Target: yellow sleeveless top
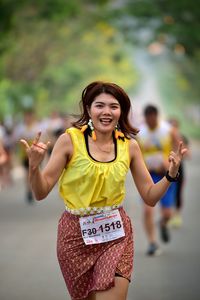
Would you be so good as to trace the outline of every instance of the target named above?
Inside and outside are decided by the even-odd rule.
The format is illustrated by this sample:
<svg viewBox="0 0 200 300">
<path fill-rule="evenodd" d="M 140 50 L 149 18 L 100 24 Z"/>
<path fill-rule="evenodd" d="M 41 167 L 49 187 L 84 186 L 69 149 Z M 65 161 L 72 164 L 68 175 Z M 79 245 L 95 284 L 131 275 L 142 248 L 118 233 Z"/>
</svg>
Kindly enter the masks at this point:
<svg viewBox="0 0 200 300">
<path fill-rule="evenodd" d="M 109 209 L 110 207 L 115 208 L 120 206 L 125 196 L 125 179 L 130 165 L 129 144 L 129 140 L 125 138 L 124 141 L 119 139 L 116 141 L 116 156 L 114 160 L 109 162 L 99 162 L 93 159 L 89 154 L 86 145 L 84 134 L 78 128 L 70 128 L 65 131 L 71 136 L 73 147 L 73 154 L 71 159 L 64 170 L 59 180 L 59 192 L 61 197 L 64 201 L 66 209 L 72 213 L 77 214 L 82 214 L 94 212 L 101 212 L 101 208 Z"/>
</svg>

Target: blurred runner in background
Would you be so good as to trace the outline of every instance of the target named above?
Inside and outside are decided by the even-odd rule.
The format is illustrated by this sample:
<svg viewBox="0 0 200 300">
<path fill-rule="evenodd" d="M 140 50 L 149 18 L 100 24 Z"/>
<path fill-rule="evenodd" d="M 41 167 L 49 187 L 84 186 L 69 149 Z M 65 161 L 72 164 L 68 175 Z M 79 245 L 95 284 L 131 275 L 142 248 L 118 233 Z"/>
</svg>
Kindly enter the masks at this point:
<svg viewBox="0 0 200 300">
<path fill-rule="evenodd" d="M 5 145 L 5 139 L 6 133 L 5 128 L 2 121 L 2 123 L 0 123 L 0 190 L 6 187 L 7 183 L 8 185 L 7 178 L 7 167 L 9 159 L 6 149 L 4 143 Z"/>
<path fill-rule="evenodd" d="M 40 123 L 37 121 L 34 110 L 32 109 L 28 109 L 24 111 L 23 117 L 23 121 L 18 124 L 15 129 L 14 133 L 16 141 L 18 141 L 22 137 L 26 137 L 26 138 L 31 144 L 35 136 L 41 129 Z M 26 196 L 26 200 L 29 204 L 33 202 L 33 197 L 31 189 L 29 184 L 28 177 L 29 162 L 25 151 L 23 147 L 21 147 L 20 150 L 20 159 L 25 171 L 25 178 Z"/>
<path fill-rule="evenodd" d="M 183 141 L 184 147 L 187 147 L 188 151 L 181 163 L 179 169 L 179 176 L 178 180 L 176 184 L 176 192 L 175 196 L 174 213 L 169 223 L 172 227 L 178 228 L 182 226 L 182 215 L 183 203 L 184 203 L 183 199 L 183 195 L 185 183 L 185 169 L 184 160 L 190 157 L 191 153 L 189 150 L 189 141 L 187 137 L 181 133 L 180 128 L 180 123 L 177 118 L 169 118 L 169 123 L 173 126 L 174 130 L 179 137 Z"/>
<path fill-rule="evenodd" d="M 146 165 L 154 182 L 158 182 L 167 172 L 169 165 L 168 157 L 171 151 L 177 147 L 179 140 L 179 138 L 169 123 L 159 118 L 159 112 L 157 107 L 153 105 L 147 105 L 144 109 L 144 124 L 140 126 L 140 131 L 137 138 L 143 154 Z M 176 183 L 173 182 L 166 193 L 162 198 L 160 202 L 161 208 L 161 217 L 159 223 L 160 231 L 160 235 L 163 242 L 170 242 L 170 235 L 168 226 L 168 222 L 172 216 L 176 189 Z M 144 225 L 149 244 L 147 251 L 147 255 L 159 255 L 161 251 L 156 240 L 156 230 L 154 216 L 155 208 L 148 206 L 144 203 Z"/>
<path fill-rule="evenodd" d="M 8 158 L 6 152 L 4 148 L 1 139 L 0 141 L 0 191 L 4 186 L 4 174 L 5 166 L 7 162 Z"/>
</svg>

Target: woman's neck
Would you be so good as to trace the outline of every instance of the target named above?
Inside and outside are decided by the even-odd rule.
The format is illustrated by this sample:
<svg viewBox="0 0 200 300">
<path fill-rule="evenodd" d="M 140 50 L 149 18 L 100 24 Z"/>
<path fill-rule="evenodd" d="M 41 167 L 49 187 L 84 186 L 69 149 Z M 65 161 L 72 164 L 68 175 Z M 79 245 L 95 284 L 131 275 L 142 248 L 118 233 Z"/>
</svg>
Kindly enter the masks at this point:
<svg viewBox="0 0 200 300">
<path fill-rule="evenodd" d="M 96 135 L 96 142 L 100 144 L 111 143 L 113 140 L 113 132 L 104 133 L 97 131 L 95 131 Z"/>
</svg>

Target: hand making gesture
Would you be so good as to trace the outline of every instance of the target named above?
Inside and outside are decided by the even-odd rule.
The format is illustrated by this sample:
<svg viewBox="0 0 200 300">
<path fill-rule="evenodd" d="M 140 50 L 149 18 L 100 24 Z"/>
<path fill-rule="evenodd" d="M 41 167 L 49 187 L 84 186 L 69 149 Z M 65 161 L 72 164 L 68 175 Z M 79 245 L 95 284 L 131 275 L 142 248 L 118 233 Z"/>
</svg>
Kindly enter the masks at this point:
<svg viewBox="0 0 200 300">
<path fill-rule="evenodd" d="M 169 159 L 169 175 L 174 178 L 177 176 L 180 164 L 182 159 L 184 155 L 187 151 L 187 148 L 183 148 L 183 141 L 179 142 L 178 148 L 176 152 L 172 151 L 170 152 Z"/>
<path fill-rule="evenodd" d="M 47 150 L 50 144 L 50 142 L 44 143 L 39 141 L 41 136 L 41 132 L 38 132 L 38 133 L 35 138 L 31 145 L 29 145 L 27 141 L 23 139 L 20 140 L 21 144 L 25 147 L 25 150 L 29 159 L 29 165 L 32 170 L 35 170 L 40 164 L 43 160 L 45 156 Z"/>
</svg>

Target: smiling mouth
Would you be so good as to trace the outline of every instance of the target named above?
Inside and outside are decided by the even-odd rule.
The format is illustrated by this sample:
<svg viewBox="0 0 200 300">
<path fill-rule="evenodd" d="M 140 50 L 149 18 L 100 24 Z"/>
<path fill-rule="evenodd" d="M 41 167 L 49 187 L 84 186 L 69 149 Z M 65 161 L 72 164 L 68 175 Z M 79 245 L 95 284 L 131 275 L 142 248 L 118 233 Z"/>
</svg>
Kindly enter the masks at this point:
<svg viewBox="0 0 200 300">
<path fill-rule="evenodd" d="M 100 119 L 100 122 L 103 124 L 107 125 L 111 123 L 112 121 L 112 119 Z"/>
</svg>

